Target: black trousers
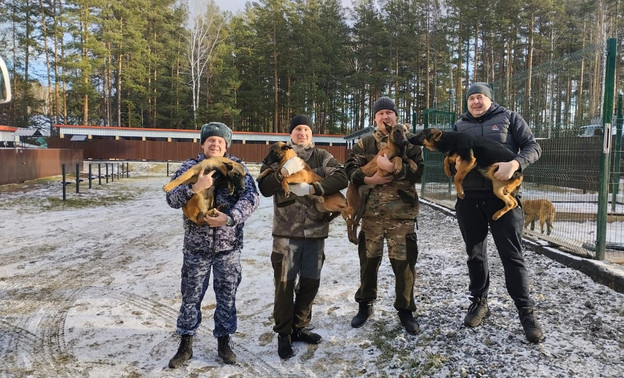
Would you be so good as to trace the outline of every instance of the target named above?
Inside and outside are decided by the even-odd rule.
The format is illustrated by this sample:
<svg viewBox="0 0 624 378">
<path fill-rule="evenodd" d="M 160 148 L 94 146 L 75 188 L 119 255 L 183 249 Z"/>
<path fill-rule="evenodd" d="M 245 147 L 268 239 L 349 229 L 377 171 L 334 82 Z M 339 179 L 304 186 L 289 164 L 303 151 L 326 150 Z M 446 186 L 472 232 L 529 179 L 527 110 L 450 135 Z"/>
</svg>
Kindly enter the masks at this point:
<svg viewBox="0 0 624 378">
<path fill-rule="evenodd" d="M 522 239 L 524 216 L 522 209 L 518 207 L 510 211 L 496 221 L 491 220 L 492 215 L 504 206 L 503 202 L 495 197 L 490 198 L 472 198 L 458 199 L 456 206 L 456 214 L 468 257 L 467 264 L 470 281 L 469 290 L 472 297 L 488 298 L 490 279 L 487 251 L 487 239 L 488 229 L 490 230 L 503 265 L 507 291 L 514 301 L 517 308 L 534 307 L 534 302 L 530 299 L 529 279 L 522 248 Z"/>
</svg>

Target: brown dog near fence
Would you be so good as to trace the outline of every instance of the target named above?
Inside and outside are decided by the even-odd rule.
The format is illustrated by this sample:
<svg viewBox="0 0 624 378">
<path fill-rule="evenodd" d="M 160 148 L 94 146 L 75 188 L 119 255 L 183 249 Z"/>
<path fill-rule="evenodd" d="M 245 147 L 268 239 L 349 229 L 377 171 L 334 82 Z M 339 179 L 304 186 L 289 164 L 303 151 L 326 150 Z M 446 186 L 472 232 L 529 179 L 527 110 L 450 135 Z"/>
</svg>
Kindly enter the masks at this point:
<svg viewBox="0 0 624 378">
<path fill-rule="evenodd" d="M 535 222 L 539 219 L 541 233 L 544 234 L 544 223 L 547 227 L 547 235 L 551 234 L 556 213 L 555 208 L 551 201 L 544 199 L 538 199 L 536 200 L 524 200 L 521 202 L 525 217 L 524 225 L 525 229 L 530 223 L 530 230 L 534 230 Z"/>
<path fill-rule="evenodd" d="M 349 213 L 347 209 L 347 201 L 342 193 L 338 192 L 332 194 L 320 196 L 314 196 L 316 209 L 320 212 L 332 214 L 330 220 L 339 215 L 345 217 Z M 285 142 L 276 142 L 270 146 L 269 152 L 263 160 L 263 164 L 268 166 L 278 162 L 278 169 L 281 169 L 285 162 L 292 158 L 297 156 L 293 148 Z M 281 184 L 286 196 L 290 196 L 290 191 L 289 184 L 306 183 L 310 184 L 314 182 L 319 181 L 322 177 L 316 173 L 304 162 L 304 169 L 301 170 L 283 179 Z M 269 168 L 262 171 L 256 180 L 258 181 L 269 174 L 274 173 L 273 169 Z"/>
<path fill-rule="evenodd" d="M 444 163 L 444 173 L 451 178 L 451 165 L 455 165 L 456 171 L 454 180 L 457 196 L 461 199 L 465 198 L 462 183 L 467 173 L 476 168 L 481 174 L 492 182 L 494 194 L 504 202 L 505 206 L 491 217 L 495 221 L 518 205 L 515 195 L 523 179 L 522 173 L 516 171 L 510 180 L 498 180 L 493 175 L 497 168 L 493 164 L 499 162 L 507 162 L 513 160 L 516 155 L 500 143 L 485 137 L 478 137 L 458 132 L 443 131 L 433 128 L 423 130 L 418 134 L 409 138 L 410 143 L 417 145 L 423 145 L 430 150 L 442 152 L 445 156 Z"/>
<path fill-rule="evenodd" d="M 184 214 L 192 221 L 197 224 L 202 225 L 207 224 L 204 219 L 207 216 L 216 216 L 215 208 L 218 209 L 214 202 L 214 193 L 215 187 L 220 186 L 227 185 L 231 195 L 236 190 L 243 190 L 245 186 L 245 178 L 246 172 L 242 164 L 236 162 L 230 159 L 223 157 L 208 157 L 190 168 L 180 176 L 163 186 L 163 191 L 168 192 L 177 186 L 184 184 L 196 183 L 200 174 L 203 172 L 207 173 L 211 171 L 215 171 L 213 185 L 193 195 L 186 205 L 182 209 Z"/>
<path fill-rule="evenodd" d="M 394 175 L 400 173 L 404 161 L 410 165 L 410 169 L 414 172 L 418 169 L 417 163 L 405 157 L 405 151 L 408 143 L 407 134 L 409 131 L 406 125 L 400 124 L 393 126 L 384 124 L 388 135 L 388 141 L 368 163 L 361 167 L 361 171 L 365 176 L 370 177 L 377 172 L 384 176 Z M 357 230 L 365 209 L 366 199 L 370 191 L 371 187 L 367 185 L 356 185 L 350 182 L 347 191 L 347 202 L 349 211 L 351 211 L 347 218 L 348 238 L 352 243 L 357 244 Z M 385 154 L 394 165 L 393 171 L 386 171 L 377 166 L 377 157 Z"/>
</svg>

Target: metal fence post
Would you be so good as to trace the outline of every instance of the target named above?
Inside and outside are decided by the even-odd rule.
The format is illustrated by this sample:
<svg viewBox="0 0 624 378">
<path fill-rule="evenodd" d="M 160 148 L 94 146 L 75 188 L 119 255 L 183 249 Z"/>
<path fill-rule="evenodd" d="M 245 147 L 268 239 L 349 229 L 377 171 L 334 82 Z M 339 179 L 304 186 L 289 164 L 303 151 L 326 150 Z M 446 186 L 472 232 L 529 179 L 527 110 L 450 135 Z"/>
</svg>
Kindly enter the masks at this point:
<svg viewBox="0 0 624 378">
<path fill-rule="evenodd" d="M 79 186 L 80 178 L 79 165 L 77 162 L 76 167 L 76 178 L 75 176 L 76 184 L 76 193 L 79 193 Z"/>
<path fill-rule="evenodd" d="M 66 199 L 66 171 L 65 164 L 62 164 L 62 188 L 63 186 L 62 192 L 62 196 L 64 202 Z"/>
<path fill-rule="evenodd" d="M 619 193 L 620 167 L 621 152 L 622 138 L 623 117 L 622 108 L 623 105 L 622 100 L 623 95 L 621 92 L 618 94 L 617 117 L 615 125 L 616 126 L 615 149 L 614 164 L 612 182 L 612 190 L 611 211 L 614 212 L 616 211 L 617 196 Z"/>
<path fill-rule="evenodd" d="M 605 259 L 607 217 L 610 165 L 610 158 L 612 134 L 612 125 L 615 73 L 615 66 L 617 47 L 615 38 L 611 38 L 607 40 L 607 53 L 605 73 L 605 88 L 603 106 L 603 149 L 601 157 L 600 172 L 600 186 L 598 194 L 598 211 L 596 237 L 596 259 L 601 260 Z"/>
</svg>

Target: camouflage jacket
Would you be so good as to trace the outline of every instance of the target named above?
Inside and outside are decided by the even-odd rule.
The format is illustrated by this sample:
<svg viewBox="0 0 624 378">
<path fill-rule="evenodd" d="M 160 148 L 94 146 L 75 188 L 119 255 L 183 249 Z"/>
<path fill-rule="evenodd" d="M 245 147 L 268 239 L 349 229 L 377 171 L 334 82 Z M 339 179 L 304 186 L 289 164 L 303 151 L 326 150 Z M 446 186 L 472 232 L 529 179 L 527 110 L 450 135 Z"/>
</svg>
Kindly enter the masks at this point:
<svg viewBox="0 0 624 378">
<path fill-rule="evenodd" d="M 214 228 L 207 225 L 198 225 L 191 221 L 183 214 L 183 220 L 185 232 L 183 248 L 193 252 L 216 253 L 243 249 L 243 231 L 244 223 L 258 206 L 259 202 L 258 193 L 253 177 L 247 172 L 245 179 L 245 189 L 241 192 L 230 195 L 227 186 L 215 187 L 215 203 L 223 206 L 221 211 L 231 217 L 234 222 L 234 226 L 223 226 Z M 192 196 L 191 185 L 182 184 L 169 191 L 166 195 L 167 202 L 171 208 L 182 208 Z M 184 173 L 191 167 L 206 158 L 201 152 L 197 158 L 185 161 L 172 177 L 172 180 Z M 244 165 L 242 160 L 226 153 L 225 157 Z"/>
<path fill-rule="evenodd" d="M 370 192 L 365 209 L 364 217 L 381 217 L 385 219 L 412 220 L 416 219 L 418 212 L 418 196 L 415 187 L 415 183 L 420 181 L 424 166 L 421 148 L 410 144 L 407 148 L 406 153 L 407 157 L 418 165 L 417 172 L 411 172 L 408 164 L 404 162 L 402 170 L 394 176 L 394 180 L 387 184 L 374 186 Z M 354 146 L 345 163 L 345 168 L 350 181 L 357 185 L 364 185 L 364 176 L 360 168 L 374 158 L 382 146 L 388 141 L 388 137 L 378 130 L 372 134 L 364 137 Z M 400 193 L 408 194 L 402 197 Z"/>
<path fill-rule="evenodd" d="M 261 166 L 261 171 L 271 168 L 276 172 L 266 176 L 258 182 L 260 192 L 266 197 L 273 196 L 274 207 L 273 228 L 272 236 L 290 238 L 327 238 L 329 230 L 328 214 L 317 211 L 314 205 L 316 201 L 313 196 L 297 196 L 291 193 L 287 198 L 281 186 L 281 176 L 276 165 L 270 167 L 265 165 Z M 326 194 L 334 194 L 347 187 L 348 181 L 343 166 L 327 151 L 319 148 L 311 147 L 305 149 L 291 143 L 297 154 L 301 158 L 318 174 L 323 178 L 314 184 L 315 193 Z"/>
</svg>

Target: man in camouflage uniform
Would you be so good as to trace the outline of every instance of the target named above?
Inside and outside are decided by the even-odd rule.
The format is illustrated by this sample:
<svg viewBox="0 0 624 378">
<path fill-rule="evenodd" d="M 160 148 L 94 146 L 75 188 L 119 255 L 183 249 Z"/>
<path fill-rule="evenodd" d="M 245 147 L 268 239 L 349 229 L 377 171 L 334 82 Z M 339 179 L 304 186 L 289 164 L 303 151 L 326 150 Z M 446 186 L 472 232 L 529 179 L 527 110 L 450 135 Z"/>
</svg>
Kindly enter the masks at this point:
<svg viewBox="0 0 624 378">
<path fill-rule="evenodd" d="M 273 329 L 278 335 L 278 355 L 283 359 L 291 358 L 294 354 L 291 341 L 300 341 L 310 344 L 318 344 L 321 340 L 321 335 L 312 332 L 307 328 L 311 321 L 312 304 L 319 288 L 322 267 L 325 258 L 324 246 L 329 230 L 329 221 L 328 214 L 318 212 L 314 205 L 315 201 L 310 195 L 322 195 L 336 193 L 347 186 L 348 181 L 342 165 L 326 150 L 315 148 L 312 139 L 313 122 L 307 115 L 297 115 L 292 119 L 289 130 L 291 138 L 290 144 L 298 155 L 288 160 L 280 171 L 276 165 L 270 166 L 262 165 L 261 172 L 270 168 L 275 172 L 260 179 L 258 183 L 260 191 L 265 197 L 273 196 L 274 207 L 273 230 L 273 248 L 271 259 L 274 272 L 275 290 L 274 309 L 273 313 L 275 324 Z M 290 185 L 290 195 L 286 196 L 281 184 L 282 179 L 303 169 L 304 161 L 323 178 L 319 181 L 312 184 L 303 183 Z"/>
<path fill-rule="evenodd" d="M 373 313 L 373 303 L 377 297 L 377 276 L 382 257 L 385 238 L 387 242 L 388 254 L 395 277 L 395 291 L 396 297 L 394 305 L 402 325 L 409 334 L 417 334 L 420 328 L 412 313 L 416 309 L 414 297 L 415 268 L 418 252 L 417 237 L 415 230 L 418 211 L 418 196 L 414 185 L 422 175 L 423 161 L 421 148 L 411 145 L 407 147 L 406 156 L 419 166 L 415 173 L 409 166 L 407 162 L 403 162 L 403 168 L 399 174 L 387 176 L 376 175 L 366 178 L 360 168 L 374 158 L 382 146 L 389 141 L 384 123 L 393 126 L 397 124 L 397 110 L 394 102 L 389 97 L 381 97 L 375 102 L 373 107 L 376 129 L 372 135 L 365 136 L 353 148 L 345 163 L 346 173 L 353 184 L 371 186 L 368 197 L 360 199 L 367 201 L 361 221 L 361 229 L 358 239 L 358 251 L 360 263 L 360 286 L 355 295 L 355 299 L 360 309 L 351 322 L 352 327 L 360 328 Z M 378 165 L 388 167 L 388 171 L 393 169 L 389 157 L 384 155 L 377 158 Z"/>
<path fill-rule="evenodd" d="M 181 285 L 182 301 L 177 322 L 177 332 L 181 337 L 179 349 L 169 363 L 169 368 L 176 368 L 192 357 L 192 340 L 202 320 L 201 304 L 209 284 L 211 269 L 213 273 L 213 284 L 216 300 L 213 335 L 218 339 L 218 355 L 227 364 L 234 364 L 237 359 L 230 346 L 230 337 L 237 329 L 237 318 L 235 300 L 237 289 L 241 279 L 241 270 L 240 257 L 243 246 L 243 224 L 257 207 L 259 202 L 258 194 L 253 177 L 247 171 L 244 190 L 230 194 L 227 186 L 217 186 L 214 193 L 215 203 L 221 206 L 216 217 L 205 217 L 206 225 L 198 225 L 184 216 L 183 219 L 185 231 L 183 249 L 183 263 L 181 275 Z M 196 164 L 209 157 L 224 156 L 242 165 L 243 161 L 225 152 L 231 143 L 232 130 L 223 123 L 212 122 L 202 126 L 200 140 L 202 151 L 196 158 L 185 161 L 172 177 L 172 181 Z M 179 185 L 166 194 L 167 203 L 173 208 L 182 208 L 194 194 L 213 185 L 213 172 L 201 173 L 196 183 Z"/>
</svg>

